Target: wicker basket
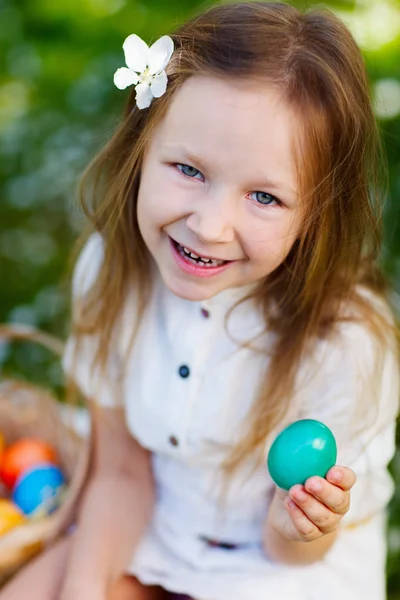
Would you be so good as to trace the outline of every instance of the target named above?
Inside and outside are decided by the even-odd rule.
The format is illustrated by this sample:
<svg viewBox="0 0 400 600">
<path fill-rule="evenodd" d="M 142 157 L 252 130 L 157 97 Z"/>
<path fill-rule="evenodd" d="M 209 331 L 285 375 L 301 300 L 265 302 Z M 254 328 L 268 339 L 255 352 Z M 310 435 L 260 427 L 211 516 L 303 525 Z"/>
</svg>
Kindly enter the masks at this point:
<svg viewBox="0 0 400 600">
<path fill-rule="evenodd" d="M 91 448 L 90 436 L 83 440 L 75 433 L 72 423 L 66 422 L 62 415 L 61 404 L 50 392 L 39 387 L 25 382 L 13 380 L 2 380 L 0 384 L 0 431 L 8 445 L 20 437 L 38 437 L 51 444 L 57 451 L 61 467 L 68 483 L 67 490 L 60 507 L 53 513 L 37 521 L 33 520 L 12 530 L 0 537 L 0 584 L 32 557 L 62 534 L 74 520 L 77 506 L 86 481 L 90 462 Z M 29 340 L 44 346 L 60 356 L 63 351 L 63 344 L 53 337 L 28 327 L 0 325 L 0 340 Z"/>
</svg>

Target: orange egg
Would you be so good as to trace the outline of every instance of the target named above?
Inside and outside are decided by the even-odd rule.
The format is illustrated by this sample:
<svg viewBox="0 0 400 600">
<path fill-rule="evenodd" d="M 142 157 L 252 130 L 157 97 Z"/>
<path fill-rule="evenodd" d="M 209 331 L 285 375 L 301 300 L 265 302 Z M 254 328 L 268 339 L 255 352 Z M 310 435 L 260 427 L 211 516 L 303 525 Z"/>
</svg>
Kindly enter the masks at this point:
<svg viewBox="0 0 400 600">
<path fill-rule="evenodd" d="M 4 499 L 0 499 L 0 536 L 4 534 L 13 528 L 23 524 L 27 521 L 25 517 L 11 501 Z"/>
<path fill-rule="evenodd" d="M 52 447 L 42 440 L 31 438 L 24 438 L 14 443 L 5 449 L 0 467 L 0 474 L 1 478 L 8 488 L 12 488 L 20 475 L 29 469 L 43 463 L 58 464 L 56 453 Z"/>
</svg>

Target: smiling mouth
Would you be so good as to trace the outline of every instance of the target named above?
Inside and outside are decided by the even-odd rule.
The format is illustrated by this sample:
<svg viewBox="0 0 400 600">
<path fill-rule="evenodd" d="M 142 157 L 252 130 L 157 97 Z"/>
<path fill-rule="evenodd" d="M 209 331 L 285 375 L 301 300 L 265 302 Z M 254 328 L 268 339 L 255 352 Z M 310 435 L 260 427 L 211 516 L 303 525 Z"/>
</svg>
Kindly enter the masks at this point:
<svg viewBox="0 0 400 600">
<path fill-rule="evenodd" d="M 205 257 L 198 255 L 188 248 L 180 244 L 176 241 L 170 238 L 179 254 L 189 262 L 196 265 L 209 268 L 224 265 L 231 261 L 209 258 L 211 257 Z"/>
</svg>

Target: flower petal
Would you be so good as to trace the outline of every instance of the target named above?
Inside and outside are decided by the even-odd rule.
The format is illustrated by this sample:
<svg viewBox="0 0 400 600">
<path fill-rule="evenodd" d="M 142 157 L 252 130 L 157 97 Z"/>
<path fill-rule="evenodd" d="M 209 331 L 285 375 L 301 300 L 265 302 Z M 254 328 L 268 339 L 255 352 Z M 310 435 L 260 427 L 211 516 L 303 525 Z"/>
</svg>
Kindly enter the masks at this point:
<svg viewBox="0 0 400 600">
<path fill-rule="evenodd" d="M 161 73 L 167 65 L 171 57 L 174 50 L 174 43 L 172 39 L 168 36 L 162 36 L 150 47 L 149 52 L 149 58 L 148 62 L 149 70 L 151 74 Z"/>
<path fill-rule="evenodd" d="M 151 90 L 154 97 L 158 98 L 162 96 L 165 92 L 167 87 L 168 78 L 166 73 L 164 69 L 160 74 L 156 75 L 151 83 Z"/>
<path fill-rule="evenodd" d="M 144 71 L 147 65 L 149 56 L 149 50 L 148 46 L 140 37 L 135 34 L 132 34 L 127 37 L 123 44 L 123 48 L 125 56 L 126 65 L 132 70 L 141 73 Z"/>
<path fill-rule="evenodd" d="M 115 72 L 114 77 L 114 83 L 118 89 L 122 90 L 131 85 L 136 85 L 140 79 L 136 73 L 125 67 L 121 67 Z"/>
<path fill-rule="evenodd" d="M 136 86 L 136 103 L 139 109 L 143 109 L 149 107 L 153 99 L 153 95 L 149 85 L 146 83 L 141 83 Z"/>
</svg>

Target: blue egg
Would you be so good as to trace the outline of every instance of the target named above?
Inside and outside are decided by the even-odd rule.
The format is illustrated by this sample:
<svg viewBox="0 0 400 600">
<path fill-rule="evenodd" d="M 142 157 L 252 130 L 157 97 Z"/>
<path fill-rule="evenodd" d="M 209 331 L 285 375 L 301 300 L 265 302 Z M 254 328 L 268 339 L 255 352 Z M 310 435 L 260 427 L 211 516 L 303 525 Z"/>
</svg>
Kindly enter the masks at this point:
<svg viewBox="0 0 400 600">
<path fill-rule="evenodd" d="M 65 479 L 60 469 L 52 464 L 42 464 L 22 474 L 18 480 L 15 486 L 12 497 L 13 502 L 18 506 L 23 513 L 29 516 L 44 515 L 48 514 L 55 510 L 59 505 L 61 500 L 61 493 L 65 485 Z"/>
</svg>

